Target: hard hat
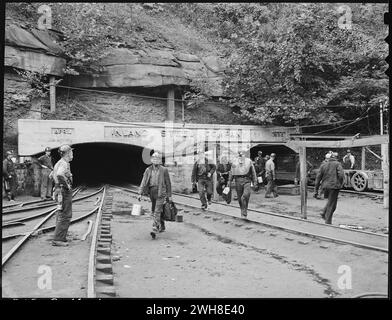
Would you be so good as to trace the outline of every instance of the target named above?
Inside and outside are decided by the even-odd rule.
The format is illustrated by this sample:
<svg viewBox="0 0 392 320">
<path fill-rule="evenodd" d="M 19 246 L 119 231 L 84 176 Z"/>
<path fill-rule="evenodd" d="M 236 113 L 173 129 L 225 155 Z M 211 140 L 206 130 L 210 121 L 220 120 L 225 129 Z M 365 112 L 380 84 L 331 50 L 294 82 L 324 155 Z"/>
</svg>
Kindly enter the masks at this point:
<svg viewBox="0 0 392 320">
<path fill-rule="evenodd" d="M 14 154 L 12 150 L 10 150 L 6 152 L 7 157 L 9 155 L 13 155 Z"/>
<path fill-rule="evenodd" d="M 46 147 L 45 149 L 45 153 L 47 151 L 51 151 L 51 148 L 50 147 Z"/>
<path fill-rule="evenodd" d="M 347 149 L 347 153 L 351 153 L 350 149 Z"/>
<path fill-rule="evenodd" d="M 270 153 L 272 154 L 269 156 L 274 157 L 277 155 L 275 153 Z"/>
<path fill-rule="evenodd" d="M 327 153 L 325 156 L 326 159 L 329 159 L 331 157 L 331 153 Z"/>
<path fill-rule="evenodd" d="M 59 152 L 61 156 L 74 149 L 72 148 L 68 145 L 63 145 L 59 147 Z"/>
<path fill-rule="evenodd" d="M 333 152 L 331 156 L 331 157 L 336 158 L 338 157 L 338 153 L 337 152 Z"/>
</svg>

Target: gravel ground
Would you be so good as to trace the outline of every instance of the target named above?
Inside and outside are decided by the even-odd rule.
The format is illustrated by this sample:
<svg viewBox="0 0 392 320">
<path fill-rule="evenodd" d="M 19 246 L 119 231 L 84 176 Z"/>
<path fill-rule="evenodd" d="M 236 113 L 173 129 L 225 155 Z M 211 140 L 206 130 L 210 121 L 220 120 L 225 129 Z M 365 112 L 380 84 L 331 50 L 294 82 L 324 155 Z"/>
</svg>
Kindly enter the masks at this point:
<svg viewBox="0 0 392 320">
<path fill-rule="evenodd" d="M 148 215 L 136 217 L 129 214 L 130 204 L 134 199 L 124 192 L 115 192 L 114 196 L 115 202 L 123 204 L 123 210 L 114 215 L 112 223 L 114 261 L 113 265 L 116 289 L 119 297 L 264 297 L 348 297 L 368 291 L 387 292 L 388 255 L 384 253 L 366 250 L 346 245 L 339 245 L 262 227 L 254 223 L 191 209 L 183 211 L 184 223 L 171 222 L 167 223 L 167 231 L 158 235 L 157 240 L 152 240 L 149 234 L 152 221 Z M 342 266 L 350 266 L 352 275 L 352 289 L 339 289 L 338 282 L 340 275 L 337 270 Z M 148 211 L 150 205 L 146 200 L 142 207 Z"/>
</svg>

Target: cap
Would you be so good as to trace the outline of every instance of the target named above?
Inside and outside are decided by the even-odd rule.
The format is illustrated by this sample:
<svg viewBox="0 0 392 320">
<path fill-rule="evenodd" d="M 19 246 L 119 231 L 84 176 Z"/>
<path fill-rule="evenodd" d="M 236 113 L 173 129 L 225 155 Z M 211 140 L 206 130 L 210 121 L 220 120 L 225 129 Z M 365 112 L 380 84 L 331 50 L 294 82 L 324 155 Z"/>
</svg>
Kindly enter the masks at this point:
<svg viewBox="0 0 392 320">
<path fill-rule="evenodd" d="M 347 153 L 351 153 L 350 149 L 347 149 Z"/>
<path fill-rule="evenodd" d="M 326 159 L 329 159 L 331 157 L 331 153 L 327 153 L 325 156 Z"/>
<path fill-rule="evenodd" d="M 62 155 L 74 149 L 72 148 L 68 145 L 63 145 L 59 147 L 59 151 L 60 155 Z"/>
<path fill-rule="evenodd" d="M 262 154 L 262 151 L 258 151 L 258 154 Z"/>
<path fill-rule="evenodd" d="M 45 149 L 45 153 L 47 151 L 51 151 L 51 148 L 50 147 L 46 147 Z"/>
<path fill-rule="evenodd" d="M 270 153 L 272 154 L 269 156 L 274 157 L 277 155 L 275 153 Z"/>
<path fill-rule="evenodd" d="M 331 157 L 336 158 L 338 157 L 338 153 L 337 152 L 333 152 L 331 155 Z"/>
<path fill-rule="evenodd" d="M 9 155 L 13 155 L 14 154 L 12 150 L 10 150 L 6 152 L 7 156 Z"/>
</svg>

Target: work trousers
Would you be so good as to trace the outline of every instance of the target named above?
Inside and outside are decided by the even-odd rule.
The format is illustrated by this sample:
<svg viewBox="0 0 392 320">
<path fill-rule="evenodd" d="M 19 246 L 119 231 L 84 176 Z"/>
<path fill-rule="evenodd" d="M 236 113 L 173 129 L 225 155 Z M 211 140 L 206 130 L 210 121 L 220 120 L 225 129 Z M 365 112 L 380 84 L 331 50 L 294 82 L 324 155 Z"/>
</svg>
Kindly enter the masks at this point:
<svg viewBox="0 0 392 320">
<path fill-rule="evenodd" d="M 68 231 L 72 216 L 72 190 L 67 190 L 63 187 L 61 191 L 63 197 L 62 204 L 62 209 L 57 212 L 56 226 L 53 240 L 58 241 L 66 241 L 66 236 Z"/>
<path fill-rule="evenodd" d="M 211 201 L 212 196 L 213 192 L 213 187 L 212 180 L 208 179 L 199 179 L 198 182 L 198 189 L 199 195 L 202 205 L 203 206 L 207 206 L 207 201 Z M 205 195 L 207 192 L 207 200 Z"/>
<path fill-rule="evenodd" d="M 9 200 L 14 199 L 16 192 L 17 182 L 17 176 L 15 175 L 8 179 L 3 179 L 3 184 L 6 195 L 7 196 Z"/>
<path fill-rule="evenodd" d="M 152 227 L 154 232 L 157 232 L 165 230 L 165 223 L 163 218 L 162 217 L 163 210 L 163 206 L 165 202 L 166 195 L 164 194 L 159 197 L 158 196 L 158 188 L 157 186 L 153 186 L 149 188 L 149 192 L 150 198 L 152 204 L 151 215 L 153 219 L 153 223 Z"/>
<path fill-rule="evenodd" d="M 274 196 L 276 196 L 278 195 L 277 191 L 277 187 L 275 181 L 272 176 L 273 175 L 267 175 L 267 182 L 266 192 L 265 196 L 267 197 L 270 196 L 271 192 L 272 192 Z"/>
<path fill-rule="evenodd" d="M 239 203 L 241 210 L 241 216 L 247 216 L 247 210 L 251 192 L 251 182 L 249 178 L 243 177 L 238 177 L 240 178 L 235 178 L 235 186 L 237 195 L 237 199 Z"/>
<path fill-rule="evenodd" d="M 46 168 L 42 168 L 41 171 L 41 185 L 40 192 L 41 198 L 50 197 L 51 197 L 52 187 L 52 181 L 49 177 L 51 170 L 52 169 Z"/>
<path fill-rule="evenodd" d="M 325 219 L 325 223 L 327 224 L 331 224 L 332 222 L 332 218 L 333 214 L 336 209 L 337 205 L 338 195 L 340 190 L 338 189 L 332 189 L 326 188 L 326 189 L 328 196 L 328 200 L 326 205 L 323 210 L 323 216 Z"/>
</svg>

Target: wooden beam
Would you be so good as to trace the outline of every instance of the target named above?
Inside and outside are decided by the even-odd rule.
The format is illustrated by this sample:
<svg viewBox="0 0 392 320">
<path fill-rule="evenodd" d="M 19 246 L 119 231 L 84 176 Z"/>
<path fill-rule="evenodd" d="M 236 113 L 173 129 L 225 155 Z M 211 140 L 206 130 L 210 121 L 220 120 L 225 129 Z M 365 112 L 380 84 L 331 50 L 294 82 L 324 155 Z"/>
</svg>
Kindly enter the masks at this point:
<svg viewBox="0 0 392 320">
<path fill-rule="evenodd" d="M 365 170 L 366 164 L 366 148 L 364 147 L 362 147 L 361 154 L 361 170 Z"/>
<path fill-rule="evenodd" d="M 300 172 L 300 185 L 301 207 L 301 211 L 302 217 L 303 219 L 307 219 L 307 172 L 306 151 L 306 147 L 301 147 L 299 150 Z"/>
<path fill-rule="evenodd" d="M 382 159 L 383 159 L 382 163 L 383 177 L 383 193 L 384 197 L 383 202 L 383 207 L 386 209 L 390 208 L 389 207 L 389 144 L 382 144 L 381 147 Z"/>
<path fill-rule="evenodd" d="M 50 111 L 51 113 L 55 113 L 56 109 L 56 91 L 55 82 L 55 78 L 54 76 L 50 76 L 49 82 L 50 84 Z"/>
<path fill-rule="evenodd" d="M 328 141 L 289 141 L 285 144 L 291 148 L 296 147 L 319 148 L 349 148 L 365 146 L 371 145 L 375 145 L 389 143 L 389 135 L 378 135 L 374 136 L 369 137 L 352 140 Z"/>
</svg>

